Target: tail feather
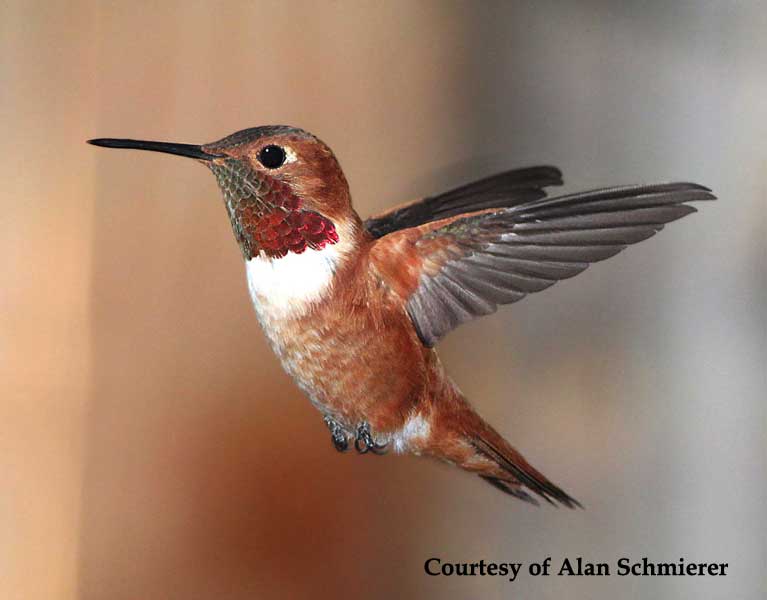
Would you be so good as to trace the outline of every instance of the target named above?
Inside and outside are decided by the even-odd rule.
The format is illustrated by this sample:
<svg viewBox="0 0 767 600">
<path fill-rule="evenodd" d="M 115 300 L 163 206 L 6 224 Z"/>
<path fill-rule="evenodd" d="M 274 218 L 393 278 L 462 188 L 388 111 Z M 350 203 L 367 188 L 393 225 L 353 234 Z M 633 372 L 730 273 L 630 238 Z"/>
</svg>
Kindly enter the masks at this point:
<svg viewBox="0 0 767 600">
<path fill-rule="evenodd" d="M 519 486 L 513 486 L 506 481 L 489 475 L 480 475 L 480 477 L 501 491 L 521 500 L 536 506 L 541 505 L 538 501 Z"/>
<path fill-rule="evenodd" d="M 514 481 L 508 481 L 498 477 L 487 475 L 480 475 L 484 479 L 499 489 L 513 496 L 534 504 L 538 504 L 536 500 L 514 483 L 521 484 L 554 506 L 556 501 L 569 508 L 583 508 L 581 504 L 558 487 L 530 465 L 498 435 L 500 443 L 494 445 L 482 437 L 476 437 L 471 440 L 471 444 L 479 454 L 490 460 L 511 476 Z M 504 452 L 499 449 L 501 445 L 506 447 Z"/>
<path fill-rule="evenodd" d="M 429 435 L 421 439 L 422 444 L 418 449 L 418 453 L 426 454 L 462 468 L 477 475 L 501 491 L 530 504 L 540 505 L 536 496 L 555 506 L 559 504 L 573 509 L 582 505 L 529 464 L 521 454 L 513 447 L 475 411 L 453 384 L 439 390 L 435 395 L 440 400 L 432 405 L 432 412 L 427 417 L 429 424 Z"/>
</svg>

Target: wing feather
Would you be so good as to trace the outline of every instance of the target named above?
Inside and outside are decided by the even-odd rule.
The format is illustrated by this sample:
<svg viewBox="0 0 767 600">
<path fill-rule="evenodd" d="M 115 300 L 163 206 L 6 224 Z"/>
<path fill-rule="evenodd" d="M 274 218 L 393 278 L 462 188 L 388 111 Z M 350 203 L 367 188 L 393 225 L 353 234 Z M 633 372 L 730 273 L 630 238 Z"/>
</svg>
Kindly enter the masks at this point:
<svg viewBox="0 0 767 600">
<path fill-rule="evenodd" d="M 612 257 L 628 246 L 651 237 L 669 223 L 697 211 L 686 202 L 715 199 L 709 189 L 691 182 L 606 188 L 548 199 L 536 199 L 504 208 L 456 216 L 398 231 L 382 238 L 375 243 L 371 254 L 374 260 L 415 260 L 414 279 L 400 287 L 406 290 L 406 308 L 423 343 L 431 347 L 444 335 L 459 325 L 476 317 L 494 312 L 498 305 L 516 302 L 529 294 L 548 288 L 559 280 L 575 276 L 593 263 Z M 385 249 L 396 247 L 408 257 L 399 256 Z"/>
<path fill-rule="evenodd" d="M 551 166 L 537 166 L 503 172 L 431 197 L 424 198 L 408 204 L 397 207 L 377 216 L 371 217 L 364 222 L 364 227 L 375 238 L 379 238 L 392 232 L 459 215 L 480 210 L 513 206 L 545 197 L 544 187 L 563 184 L 561 170 Z"/>
</svg>

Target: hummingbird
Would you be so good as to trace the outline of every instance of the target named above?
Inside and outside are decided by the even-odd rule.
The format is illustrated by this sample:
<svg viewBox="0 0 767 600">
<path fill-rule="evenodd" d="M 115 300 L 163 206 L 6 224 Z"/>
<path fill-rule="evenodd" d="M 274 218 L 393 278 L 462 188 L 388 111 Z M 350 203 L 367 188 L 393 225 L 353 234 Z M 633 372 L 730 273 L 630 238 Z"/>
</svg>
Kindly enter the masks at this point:
<svg viewBox="0 0 767 600">
<path fill-rule="evenodd" d="M 390 450 L 435 458 L 475 474 L 507 494 L 535 505 L 541 500 L 574 508 L 582 505 L 537 470 L 477 412 L 446 373 L 434 348 L 440 339 L 461 324 L 547 288 L 659 232 L 665 224 L 697 211 L 689 202 L 715 199 L 709 188 L 690 182 L 612 187 L 548 198 L 545 188 L 562 184 L 561 170 L 551 166 L 536 166 L 506 171 L 451 190 L 399 206 L 363 221 L 353 207 L 349 186 L 337 158 L 325 143 L 301 128 L 279 125 L 244 129 L 215 142 L 200 145 L 106 138 L 88 140 L 96 146 L 163 152 L 195 159 L 213 172 L 244 261 L 249 290 L 259 323 L 284 369 L 323 416 L 336 450 L 380 454 Z"/>
</svg>

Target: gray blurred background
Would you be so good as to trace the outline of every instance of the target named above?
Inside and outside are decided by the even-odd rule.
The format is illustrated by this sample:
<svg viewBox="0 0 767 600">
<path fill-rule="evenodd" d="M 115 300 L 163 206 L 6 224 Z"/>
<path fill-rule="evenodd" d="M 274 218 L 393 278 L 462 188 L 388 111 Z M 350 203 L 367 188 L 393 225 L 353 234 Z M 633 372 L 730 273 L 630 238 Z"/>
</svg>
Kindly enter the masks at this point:
<svg viewBox="0 0 767 600">
<path fill-rule="evenodd" d="M 0 125 L 2 129 L 0 252 L 0 593 L 3 598 L 109 600 L 291 598 L 761 598 L 765 595 L 767 332 L 767 183 L 767 10 L 763 3 L 707 2 L 387 2 L 80 2 L 62 3 L 0 2 Z M 567 192 L 604 185 L 683 179 L 705 183 L 722 198 L 654 238 L 552 289 L 455 331 L 439 347 L 449 370 L 480 411 L 537 466 L 585 505 L 585 511 L 526 507 L 468 475 L 416 458 L 338 455 L 319 416 L 280 369 L 252 315 L 240 256 L 211 174 L 189 161 L 149 153 L 105 151 L 83 144 L 100 135 L 204 143 L 249 125 L 291 123 L 316 133 L 337 151 L 361 215 L 513 166 L 552 163 L 564 169 Z M 568 557 L 613 563 L 619 558 L 730 562 L 725 578 L 477 578 L 429 578 L 422 563 L 434 555 L 450 561 L 535 561 Z"/>
</svg>

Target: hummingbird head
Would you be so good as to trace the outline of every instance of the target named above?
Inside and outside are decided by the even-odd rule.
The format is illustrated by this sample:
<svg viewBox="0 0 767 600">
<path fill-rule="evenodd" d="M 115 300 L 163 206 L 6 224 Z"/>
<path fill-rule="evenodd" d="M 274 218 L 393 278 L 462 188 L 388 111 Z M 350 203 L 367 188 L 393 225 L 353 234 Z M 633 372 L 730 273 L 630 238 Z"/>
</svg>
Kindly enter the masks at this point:
<svg viewBox="0 0 767 600">
<path fill-rule="evenodd" d="M 291 253 L 300 254 L 308 250 L 321 250 L 328 245 L 338 244 L 341 235 L 352 237 L 360 230 L 360 220 L 352 208 L 348 184 L 336 158 L 328 146 L 305 130 L 279 125 L 257 127 L 241 130 L 215 142 L 198 145 L 111 139 L 88 140 L 91 144 L 108 147 L 140 149 L 181 155 L 197 159 L 212 171 L 222 192 L 235 235 L 246 260 L 256 257 L 281 258 Z"/>
</svg>

